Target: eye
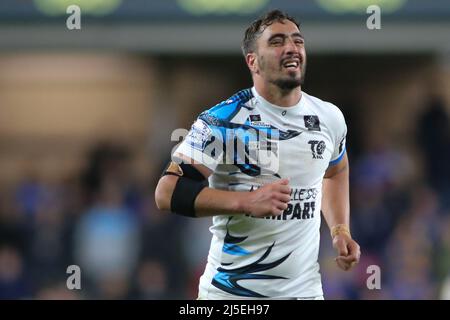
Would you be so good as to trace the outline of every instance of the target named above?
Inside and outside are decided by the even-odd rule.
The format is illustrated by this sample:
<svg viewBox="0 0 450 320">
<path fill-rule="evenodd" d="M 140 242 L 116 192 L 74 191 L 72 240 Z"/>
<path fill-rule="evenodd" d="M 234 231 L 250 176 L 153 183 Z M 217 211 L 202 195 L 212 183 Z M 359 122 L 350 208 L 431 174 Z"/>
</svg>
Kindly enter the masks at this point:
<svg viewBox="0 0 450 320">
<path fill-rule="evenodd" d="M 283 39 L 279 38 L 274 38 L 276 39 L 272 39 L 270 42 L 271 45 L 282 45 L 283 43 Z"/>
<path fill-rule="evenodd" d="M 304 40 L 299 38 L 300 39 L 296 39 L 295 42 L 296 44 L 300 45 L 304 44 Z"/>
</svg>

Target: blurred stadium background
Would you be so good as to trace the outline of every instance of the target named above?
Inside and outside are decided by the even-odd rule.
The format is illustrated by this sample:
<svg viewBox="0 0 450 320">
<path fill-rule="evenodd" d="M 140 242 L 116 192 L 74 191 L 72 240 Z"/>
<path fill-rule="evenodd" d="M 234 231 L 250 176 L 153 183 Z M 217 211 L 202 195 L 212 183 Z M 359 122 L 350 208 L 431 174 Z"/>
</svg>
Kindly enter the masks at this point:
<svg viewBox="0 0 450 320">
<path fill-rule="evenodd" d="M 320 260 L 326 299 L 450 299 L 450 0 L 302 0 L 206 0 L 1 0 L 0 5 L 0 299 L 196 299 L 197 282 L 205 264 L 210 238 L 210 219 L 195 220 L 158 213 L 153 198 L 155 185 L 175 143 L 169 140 L 175 128 L 188 128 L 199 112 L 228 97 L 239 89 L 251 86 L 251 80 L 240 52 L 240 41 L 247 25 L 263 11 L 280 7 L 301 20 L 309 57 L 305 91 L 338 105 L 346 116 L 349 129 L 348 149 L 351 165 L 352 231 L 362 248 L 362 261 L 353 272 L 345 273 L 336 269 L 328 230 L 324 227 Z M 69 291 L 66 287 L 66 267 L 73 264 L 82 266 L 81 290 Z M 366 7 L 377 3 L 382 9 L 381 30 L 368 30 Z M 66 7 L 77 3 L 82 11 L 81 30 L 68 30 Z M 381 267 L 381 290 L 367 290 L 367 267 L 374 264 Z"/>
</svg>

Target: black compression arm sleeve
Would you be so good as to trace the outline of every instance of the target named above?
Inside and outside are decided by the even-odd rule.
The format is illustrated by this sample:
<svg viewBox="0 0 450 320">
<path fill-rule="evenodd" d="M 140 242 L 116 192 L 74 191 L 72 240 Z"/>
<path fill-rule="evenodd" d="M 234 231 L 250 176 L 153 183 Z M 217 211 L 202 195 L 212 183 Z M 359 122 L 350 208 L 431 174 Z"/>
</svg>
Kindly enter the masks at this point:
<svg viewBox="0 0 450 320">
<path fill-rule="evenodd" d="M 178 180 L 171 198 L 171 211 L 174 213 L 190 217 L 195 217 L 195 201 L 199 193 L 207 186 L 207 182 L 203 181 L 203 182 L 198 181 L 188 178 L 184 177 L 180 177 Z"/>
<path fill-rule="evenodd" d="M 163 174 L 164 175 L 174 175 L 179 177 L 173 192 L 171 200 L 171 211 L 174 213 L 190 217 L 195 217 L 195 201 L 198 195 L 204 188 L 208 186 L 208 182 L 201 172 L 198 171 L 194 166 L 187 164 L 178 164 L 171 162 Z"/>
</svg>

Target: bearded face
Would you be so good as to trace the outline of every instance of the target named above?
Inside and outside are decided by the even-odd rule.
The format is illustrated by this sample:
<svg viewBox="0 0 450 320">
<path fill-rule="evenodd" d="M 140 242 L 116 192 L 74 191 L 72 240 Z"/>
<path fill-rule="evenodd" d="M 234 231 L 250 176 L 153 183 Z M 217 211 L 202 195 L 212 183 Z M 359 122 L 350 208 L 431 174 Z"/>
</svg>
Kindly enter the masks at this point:
<svg viewBox="0 0 450 320">
<path fill-rule="evenodd" d="M 254 53 L 255 65 L 252 71 L 256 73 L 270 83 L 274 84 L 284 91 L 288 91 L 301 86 L 304 80 L 306 69 L 306 54 L 303 37 L 295 24 L 288 20 L 281 22 L 275 22 L 265 28 L 261 35 L 256 41 L 256 49 Z"/>
</svg>

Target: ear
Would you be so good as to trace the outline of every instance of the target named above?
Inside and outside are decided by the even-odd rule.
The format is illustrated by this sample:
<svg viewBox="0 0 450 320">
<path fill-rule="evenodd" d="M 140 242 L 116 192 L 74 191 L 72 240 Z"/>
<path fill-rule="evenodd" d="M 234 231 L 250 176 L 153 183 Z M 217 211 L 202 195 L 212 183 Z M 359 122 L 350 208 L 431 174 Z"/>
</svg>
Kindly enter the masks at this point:
<svg viewBox="0 0 450 320">
<path fill-rule="evenodd" d="M 258 65 L 257 56 L 256 54 L 252 52 L 253 53 L 248 53 L 246 56 L 246 62 L 249 68 L 252 73 L 258 73 Z"/>
</svg>

